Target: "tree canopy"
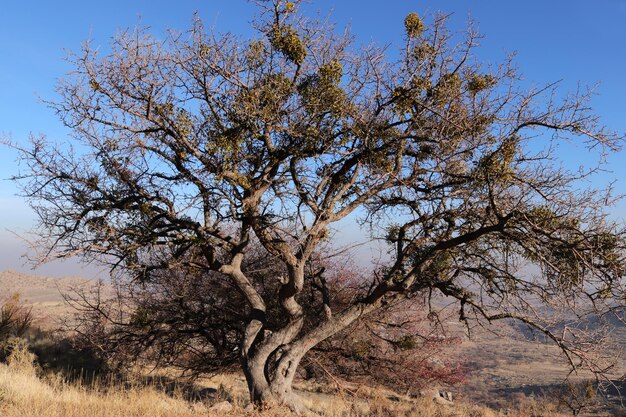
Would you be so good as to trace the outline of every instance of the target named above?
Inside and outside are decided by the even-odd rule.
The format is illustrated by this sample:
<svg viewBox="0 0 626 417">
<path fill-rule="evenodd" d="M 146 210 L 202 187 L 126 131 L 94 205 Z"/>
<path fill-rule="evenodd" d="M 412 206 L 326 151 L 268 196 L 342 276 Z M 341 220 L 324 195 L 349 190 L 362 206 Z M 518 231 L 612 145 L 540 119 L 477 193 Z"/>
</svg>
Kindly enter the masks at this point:
<svg viewBox="0 0 626 417">
<path fill-rule="evenodd" d="M 357 47 L 350 35 L 299 14 L 298 2 L 260 1 L 255 38 L 207 32 L 198 18 L 186 33 L 170 33 L 163 41 L 142 27 L 114 36 L 110 52 L 102 56 L 88 43 L 70 59 L 76 69 L 58 84 L 59 99 L 51 104 L 73 135 L 71 149 L 37 137 L 20 154 L 27 167 L 18 177 L 40 220 L 41 240 L 52 257 L 78 256 L 110 265 L 118 280 L 159 283 L 171 271 L 201 270 L 215 278 L 197 286 L 197 292 L 223 294 L 212 308 L 237 309 L 242 329 L 238 351 L 253 402 L 276 401 L 300 408 L 290 386 L 302 357 L 313 347 L 371 313 L 400 300 L 419 303 L 438 293 L 458 301 L 459 319 L 468 323 L 513 318 L 532 326 L 551 338 L 563 351 L 573 367 L 585 366 L 596 372 L 603 371 L 581 329 L 554 332 L 549 318 L 559 310 L 577 314 L 620 312 L 624 301 L 624 231 L 605 213 L 611 192 L 592 188 L 587 180 L 601 165 L 570 171 L 559 160 L 559 143 L 575 143 L 601 158 L 621 147 L 624 136 L 606 129 L 589 107 L 591 92 L 583 89 L 565 97 L 554 85 L 526 89 L 510 59 L 497 66 L 485 66 L 473 54 L 480 38 L 472 26 L 463 34 L 449 32 L 443 14 L 426 19 L 412 12 L 397 28 L 404 31 L 404 41 L 395 60 L 382 47 Z M 331 227 L 347 217 L 358 218 L 389 245 L 389 253 L 372 272 L 358 277 L 359 289 L 348 302 L 334 303 L 334 287 L 325 280 L 323 270 L 309 271 L 322 247 L 332 255 Z M 278 271 L 268 277 L 276 291 L 265 292 L 247 260 L 258 244 Z M 318 300 L 317 308 L 303 302 L 305 288 L 312 288 Z M 278 306 L 281 316 L 268 315 L 270 304 Z"/>
</svg>

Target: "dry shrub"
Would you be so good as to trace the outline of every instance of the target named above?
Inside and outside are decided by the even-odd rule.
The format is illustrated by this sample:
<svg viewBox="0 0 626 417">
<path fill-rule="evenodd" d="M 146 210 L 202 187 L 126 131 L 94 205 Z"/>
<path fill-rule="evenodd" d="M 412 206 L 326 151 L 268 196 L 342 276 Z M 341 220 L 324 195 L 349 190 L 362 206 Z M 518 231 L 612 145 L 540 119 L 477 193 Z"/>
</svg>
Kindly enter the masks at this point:
<svg viewBox="0 0 626 417">
<path fill-rule="evenodd" d="M 27 375 L 36 375 L 37 371 L 36 359 L 36 355 L 29 350 L 27 341 L 22 338 L 14 337 L 8 340 L 4 348 L 8 366 L 12 369 Z"/>
<path fill-rule="evenodd" d="M 0 355 L 0 359 L 6 360 L 7 356 L 3 355 L 7 350 L 9 342 L 14 338 L 24 336 L 31 326 L 33 320 L 32 309 L 23 305 L 19 294 L 16 293 L 6 299 L 0 301 Z"/>
</svg>

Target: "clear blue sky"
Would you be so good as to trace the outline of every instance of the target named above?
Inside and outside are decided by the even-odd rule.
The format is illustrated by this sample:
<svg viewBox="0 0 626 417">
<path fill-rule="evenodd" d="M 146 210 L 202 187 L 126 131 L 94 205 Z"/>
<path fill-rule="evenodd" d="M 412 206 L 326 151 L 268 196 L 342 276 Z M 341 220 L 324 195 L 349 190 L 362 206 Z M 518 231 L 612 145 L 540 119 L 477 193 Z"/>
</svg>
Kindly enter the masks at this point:
<svg viewBox="0 0 626 417">
<path fill-rule="evenodd" d="M 579 81 L 585 84 L 601 83 L 592 105 L 605 124 L 616 130 L 626 132 L 626 0 L 586 0 L 474 1 L 340 0 L 309 1 L 304 7 L 307 14 L 331 15 L 339 28 L 349 25 L 360 43 L 399 44 L 403 31 L 403 17 L 413 11 L 423 14 L 439 10 L 452 14 L 451 27 L 463 30 L 469 16 L 475 20 L 485 37 L 478 53 L 483 60 L 497 64 L 510 52 L 517 52 L 516 63 L 528 82 L 545 83 L 563 79 L 564 88 L 575 89 Z M 244 0 L 165 1 L 157 0 L 110 0 L 105 2 L 53 1 L 36 0 L 19 2 L 8 0 L 3 3 L 0 15 L 0 131 L 19 142 L 25 141 L 30 133 L 43 133 L 60 140 L 67 134 L 52 112 L 39 100 L 54 99 L 54 81 L 71 69 L 63 59 L 67 50 L 77 50 L 86 38 L 105 48 L 110 38 L 117 30 L 131 27 L 139 23 L 150 26 L 156 34 L 168 28 L 182 30 L 189 26 L 195 10 L 209 27 L 244 35 L 252 33 L 249 24 L 255 9 L 254 5 Z M 19 257 L 24 250 L 24 245 L 6 230 L 22 233 L 34 226 L 34 217 L 17 193 L 15 185 L 5 179 L 18 171 L 15 155 L 4 148 L 0 148 L 0 269 L 25 270 Z M 611 171 L 604 179 L 617 179 L 616 191 L 626 194 L 626 152 L 611 157 L 609 167 Z M 90 273 L 70 264 L 43 267 L 38 273 L 57 275 Z M 626 203 L 621 203 L 611 211 L 615 217 L 626 218 Z M 571 163 L 583 162 L 584 153 L 563 155 Z"/>
</svg>

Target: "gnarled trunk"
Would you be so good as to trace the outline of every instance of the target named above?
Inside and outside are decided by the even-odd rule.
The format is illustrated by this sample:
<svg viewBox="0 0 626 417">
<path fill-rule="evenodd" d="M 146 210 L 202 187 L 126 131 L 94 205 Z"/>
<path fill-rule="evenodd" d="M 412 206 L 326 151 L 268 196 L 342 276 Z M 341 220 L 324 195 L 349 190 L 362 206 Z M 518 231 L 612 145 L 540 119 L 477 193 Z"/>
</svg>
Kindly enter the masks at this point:
<svg viewBox="0 0 626 417">
<path fill-rule="evenodd" d="M 248 337 L 255 335 L 253 340 L 244 340 L 244 349 L 242 353 L 242 366 L 248 385 L 251 402 L 257 405 L 275 404 L 284 405 L 300 415 L 305 414 L 309 412 L 293 389 L 292 385 L 298 367 L 305 354 L 313 347 L 325 339 L 344 329 L 360 317 L 374 310 L 380 306 L 377 298 L 372 302 L 355 305 L 336 316 L 329 318 L 303 334 L 299 334 L 302 328 L 302 319 L 293 320 L 288 325 L 274 333 L 268 332 L 263 333 L 260 328 L 257 332 L 247 332 Z"/>
<path fill-rule="evenodd" d="M 299 415 L 306 414 L 307 410 L 302 403 L 298 395 L 294 393 L 292 385 L 298 366 L 304 354 L 303 350 L 299 345 L 293 346 L 282 345 L 267 355 L 270 347 L 268 342 L 264 340 L 253 354 L 242 357 L 242 366 L 249 390 L 251 402 L 258 406 L 272 404 L 283 405 L 288 407 Z"/>
</svg>

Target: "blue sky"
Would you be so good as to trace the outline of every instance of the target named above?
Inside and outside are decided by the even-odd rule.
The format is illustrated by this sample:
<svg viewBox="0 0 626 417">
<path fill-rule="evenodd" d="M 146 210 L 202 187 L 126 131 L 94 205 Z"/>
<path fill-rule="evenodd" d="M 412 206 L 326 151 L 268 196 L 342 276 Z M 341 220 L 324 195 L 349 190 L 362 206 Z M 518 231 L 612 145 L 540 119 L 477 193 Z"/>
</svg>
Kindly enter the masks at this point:
<svg viewBox="0 0 626 417">
<path fill-rule="evenodd" d="M 516 63 L 528 83 L 542 84 L 562 79 L 564 89 L 575 89 L 578 84 L 600 84 L 592 104 L 604 123 L 615 130 L 626 131 L 626 0 L 597 0 L 463 1 L 459 0 L 425 1 L 389 0 L 385 2 L 369 0 L 325 0 L 308 2 L 303 7 L 307 14 L 330 15 L 339 28 L 350 25 L 359 43 L 399 44 L 402 36 L 404 15 L 413 11 L 424 14 L 440 11 L 453 14 L 450 22 L 453 29 L 462 30 L 470 16 L 485 36 L 477 53 L 482 60 L 496 64 L 511 52 L 517 52 Z M 142 23 L 158 34 L 168 28 L 182 30 L 188 28 L 195 10 L 208 26 L 244 35 L 252 34 L 249 24 L 256 6 L 244 0 L 165 1 L 157 0 L 110 0 L 106 2 L 50 1 L 37 0 L 20 2 L 7 0 L 3 2 L 0 14 L 0 132 L 24 143 L 30 133 L 43 133 L 54 139 L 63 139 L 67 133 L 55 116 L 40 100 L 55 100 L 54 82 L 71 69 L 65 61 L 66 51 L 77 50 L 87 38 L 104 49 L 114 32 Z M 25 251 L 24 244 L 8 230 L 22 234 L 34 225 L 34 217 L 20 197 L 14 196 L 18 191 L 12 182 L 3 180 L 19 171 L 14 154 L 5 148 L 0 149 L 0 269 L 27 270 L 18 256 Z M 626 152 L 610 157 L 608 168 L 612 171 L 601 177 L 605 181 L 615 179 L 617 192 L 626 194 Z M 92 270 L 82 270 L 72 263 L 43 266 L 37 273 L 54 275 L 89 274 Z M 568 152 L 562 156 L 571 164 L 583 162 L 585 152 Z M 615 217 L 626 218 L 626 202 L 610 209 Z"/>
</svg>

